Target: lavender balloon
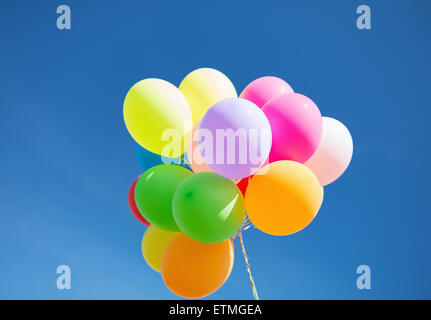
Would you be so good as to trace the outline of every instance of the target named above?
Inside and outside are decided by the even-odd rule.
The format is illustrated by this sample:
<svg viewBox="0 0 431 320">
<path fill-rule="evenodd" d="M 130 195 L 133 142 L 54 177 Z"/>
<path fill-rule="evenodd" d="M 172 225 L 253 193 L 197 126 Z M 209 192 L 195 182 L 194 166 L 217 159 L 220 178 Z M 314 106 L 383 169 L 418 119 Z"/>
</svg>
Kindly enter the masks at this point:
<svg viewBox="0 0 431 320">
<path fill-rule="evenodd" d="M 229 98 L 220 101 L 213 105 L 206 113 L 202 119 L 198 132 L 199 146 L 202 156 L 208 166 L 216 173 L 227 178 L 234 179 L 241 179 L 249 176 L 255 173 L 264 164 L 268 157 L 271 147 L 272 139 L 271 128 L 268 120 L 262 110 L 253 103 L 247 100 L 239 98 Z"/>
</svg>

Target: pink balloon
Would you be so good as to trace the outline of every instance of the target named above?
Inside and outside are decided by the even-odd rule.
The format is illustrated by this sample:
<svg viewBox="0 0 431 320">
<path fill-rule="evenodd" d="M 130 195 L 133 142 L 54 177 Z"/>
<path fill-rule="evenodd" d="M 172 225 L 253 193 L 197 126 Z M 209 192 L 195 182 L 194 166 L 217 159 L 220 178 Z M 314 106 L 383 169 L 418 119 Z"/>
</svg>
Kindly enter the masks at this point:
<svg viewBox="0 0 431 320">
<path fill-rule="evenodd" d="M 266 76 L 257 79 L 247 85 L 240 95 L 240 98 L 246 99 L 252 102 L 261 108 L 270 100 L 282 94 L 286 94 L 294 92 L 288 83 L 281 79 L 276 77 L 270 76 Z"/>
<path fill-rule="evenodd" d="M 317 149 L 310 159 L 304 164 L 313 171 L 319 180 L 321 186 L 325 186 L 331 183 L 340 177 L 347 168 L 351 160 L 353 152 L 353 141 L 348 129 L 340 122 L 335 119 L 327 117 L 323 117 L 323 131 L 320 143 Z"/>
<path fill-rule="evenodd" d="M 322 133 L 322 119 L 321 114 L 318 108 L 312 100 L 305 96 L 297 93 L 281 95 L 269 101 L 263 108 L 263 110 L 269 121 L 271 126 L 273 141 L 269 159 L 269 163 L 281 160 L 291 160 L 303 163 L 307 161 L 314 153 L 320 141 Z"/>
<path fill-rule="evenodd" d="M 194 124 L 191 134 L 189 136 L 187 151 L 188 164 L 194 173 L 205 172 L 213 172 L 209 166 L 205 162 L 200 151 L 199 145 L 199 141 L 198 130 L 200 126 L 202 118 Z"/>
</svg>

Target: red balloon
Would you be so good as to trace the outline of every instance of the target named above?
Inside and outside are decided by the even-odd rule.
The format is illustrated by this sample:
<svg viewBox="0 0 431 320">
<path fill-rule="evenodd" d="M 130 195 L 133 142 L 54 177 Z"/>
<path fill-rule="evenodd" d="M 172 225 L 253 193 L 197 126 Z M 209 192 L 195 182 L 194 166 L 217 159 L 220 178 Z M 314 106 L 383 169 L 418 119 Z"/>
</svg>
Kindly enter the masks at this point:
<svg viewBox="0 0 431 320">
<path fill-rule="evenodd" d="M 130 210 L 137 220 L 147 226 L 150 226 L 150 224 L 142 215 L 138 209 L 136 205 L 134 194 L 135 192 L 135 187 L 139 177 L 137 177 L 132 184 L 129 190 L 128 197 L 128 201 Z"/>
<path fill-rule="evenodd" d="M 251 180 L 253 176 L 248 177 L 244 178 L 237 182 L 237 186 L 240 190 L 244 197 L 245 197 L 246 192 L 248 185 Z"/>
</svg>

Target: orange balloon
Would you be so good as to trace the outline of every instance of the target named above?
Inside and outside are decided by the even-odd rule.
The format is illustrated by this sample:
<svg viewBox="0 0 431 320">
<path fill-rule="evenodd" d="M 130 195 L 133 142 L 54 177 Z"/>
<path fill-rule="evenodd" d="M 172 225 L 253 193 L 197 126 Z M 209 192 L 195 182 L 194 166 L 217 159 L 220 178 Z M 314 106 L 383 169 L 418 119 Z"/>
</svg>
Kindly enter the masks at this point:
<svg viewBox="0 0 431 320">
<path fill-rule="evenodd" d="M 263 232 L 273 235 L 289 235 L 298 232 L 307 226 L 315 217 L 321 206 L 323 199 L 323 190 L 317 178 L 312 171 L 302 164 L 292 161 L 276 161 L 260 169 L 251 180 L 247 188 L 245 199 L 246 210 L 249 218 L 254 225 Z"/>
<path fill-rule="evenodd" d="M 189 298 L 200 298 L 211 294 L 220 288 L 228 278 L 232 270 L 234 259 L 234 250 L 232 240 L 230 239 L 214 244 L 208 244 L 195 241 L 183 234 L 179 234 L 171 243 L 165 252 L 162 261 L 162 265 L 161 272 L 163 280 L 168 288 L 176 294 L 182 297 Z"/>
</svg>

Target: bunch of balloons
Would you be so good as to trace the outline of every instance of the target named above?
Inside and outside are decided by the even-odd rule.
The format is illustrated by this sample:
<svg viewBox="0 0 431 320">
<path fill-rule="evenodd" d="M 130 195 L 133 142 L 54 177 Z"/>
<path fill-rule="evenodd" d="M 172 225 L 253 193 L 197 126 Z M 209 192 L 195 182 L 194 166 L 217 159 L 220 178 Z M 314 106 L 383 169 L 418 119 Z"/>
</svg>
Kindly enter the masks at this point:
<svg viewBox="0 0 431 320">
<path fill-rule="evenodd" d="M 295 233 L 306 227 L 315 217 L 323 202 L 323 187 L 336 180 L 348 168 L 353 152 L 353 142 L 348 130 L 340 121 L 322 116 L 316 104 L 309 98 L 293 91 L 288 83 L 277 77 L 262 77 L 252 82 L 238 95 L 232 83 L 223 73 L 211 68 L 200 68 L 188 74 L 178 87 L 159 79 L 145 79 L 133 85 L 126 95 L 123 112 L 127 129 L 137 143 L 137 156 L 143 173 L 132 183 L 129 192 L 129 206 L 136 219 L 148 227 L 142 240 L 142 253 L 147 263 L 162 275 L 163 281 L 170 290 L 182 297 L 195 298 L 207 296 L 220 288 L 230 275 L 234 259 L 233 237 L 240 232 L 248 218 L 255 227 L 268 234 L 281 236 Z"/>
</svg>

